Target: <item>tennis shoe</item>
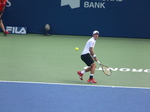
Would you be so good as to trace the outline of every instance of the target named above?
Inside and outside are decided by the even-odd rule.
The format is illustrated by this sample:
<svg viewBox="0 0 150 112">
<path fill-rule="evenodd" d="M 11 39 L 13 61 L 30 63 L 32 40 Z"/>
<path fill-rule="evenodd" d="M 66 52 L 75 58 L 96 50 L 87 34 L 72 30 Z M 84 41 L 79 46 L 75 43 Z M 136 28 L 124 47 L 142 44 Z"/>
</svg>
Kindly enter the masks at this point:
<svg viewBox="0 0 150 112">
<path fill-rule="evenodd" d="M 77 71 L 77 73 L 79 76 L 80 80 L 83 80 L 83 75 L 85 75 L 80 72 L 82 71 Z"/>
<path fill-rule="evenodd" d="M 93 79 L 88 79 L 87 82 L 92 83 L 98 83 Z"/>
<path fill-rule="evenodd" d="M 5 31 L 4 34 L 5 35 L 9 34 L 10 32 L 9 31 Z"/>
</svg>

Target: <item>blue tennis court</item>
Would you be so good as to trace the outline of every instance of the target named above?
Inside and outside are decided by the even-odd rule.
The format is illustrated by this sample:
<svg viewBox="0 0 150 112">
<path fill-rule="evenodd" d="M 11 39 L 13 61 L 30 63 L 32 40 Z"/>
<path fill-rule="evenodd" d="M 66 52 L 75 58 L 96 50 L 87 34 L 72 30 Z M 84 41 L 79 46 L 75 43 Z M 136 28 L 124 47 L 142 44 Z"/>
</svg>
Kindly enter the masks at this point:
<svg viewBox="0 0 150 112">
<path fill-rule="evenodd" d="M 150 89 L 148 88 L 138 88 L 116 87 L 95 86 L 83 85 L 78 85 L 56 84 L 37 83 L 17 82 L 9 82 L 1 81 L 0 84 L 0 112 L 95 112 L 93 111 L 100 112 L 149 112 L 150 110 Z"/>
</svg>

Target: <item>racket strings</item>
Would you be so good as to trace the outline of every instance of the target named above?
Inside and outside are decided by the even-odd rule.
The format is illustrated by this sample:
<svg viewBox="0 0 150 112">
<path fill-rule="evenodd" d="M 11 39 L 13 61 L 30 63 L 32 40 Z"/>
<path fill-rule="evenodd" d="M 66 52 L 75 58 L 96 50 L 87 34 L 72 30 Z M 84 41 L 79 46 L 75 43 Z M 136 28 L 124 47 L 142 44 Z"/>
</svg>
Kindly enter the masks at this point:
<svg viewBox="0 0 150 112">
<path fill-rule="evenodd" d="M 105 74 L 110 75 L 111 75 L 111 71 L 110 68 L 104 66 L 102 67 Z"/>
</svg>

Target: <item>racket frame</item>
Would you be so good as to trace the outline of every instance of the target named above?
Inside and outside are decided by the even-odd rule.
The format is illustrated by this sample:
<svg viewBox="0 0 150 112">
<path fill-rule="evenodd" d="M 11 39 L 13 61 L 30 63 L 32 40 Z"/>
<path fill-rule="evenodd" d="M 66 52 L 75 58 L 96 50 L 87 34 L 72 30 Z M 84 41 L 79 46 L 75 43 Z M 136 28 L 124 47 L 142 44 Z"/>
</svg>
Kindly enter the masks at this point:
<svg viewBox="0 0 150 112">
<path fill-rule="evenodd" d="M 102 64 L 98 61 L 96 62 L 101 66 L 102 70 L 105 75 L 110 76 L 112 73 L 112 71 L 109 67 Z M 109 69 L 110 73 L 110 74 L 105 73 L 104 69 L 102 68 L 105 67 Z"/>
</svg>

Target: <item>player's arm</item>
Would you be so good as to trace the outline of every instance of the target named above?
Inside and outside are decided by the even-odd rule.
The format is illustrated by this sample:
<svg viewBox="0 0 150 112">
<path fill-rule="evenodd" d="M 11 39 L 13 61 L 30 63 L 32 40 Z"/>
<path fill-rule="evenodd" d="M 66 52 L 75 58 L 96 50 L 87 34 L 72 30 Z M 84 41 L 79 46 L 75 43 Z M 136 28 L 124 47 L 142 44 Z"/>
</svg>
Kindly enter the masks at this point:
<svg viewBox="0 0 150 112">
<path fill-rule="evenodd" d="M 97 60 L 96 56 L 93 50 L 93 47 L 89 47 L 91 48 L 89 49 L 90 53 L 94 59 L 96 62 Z"/>
</svg>

